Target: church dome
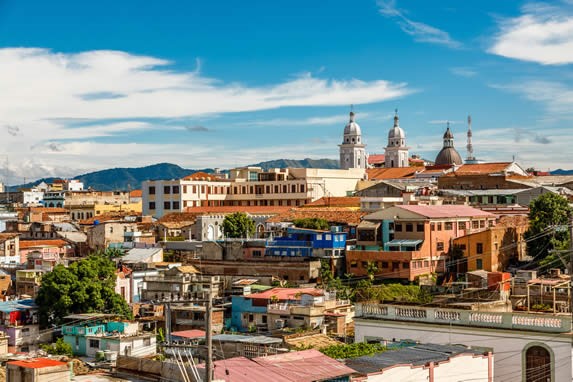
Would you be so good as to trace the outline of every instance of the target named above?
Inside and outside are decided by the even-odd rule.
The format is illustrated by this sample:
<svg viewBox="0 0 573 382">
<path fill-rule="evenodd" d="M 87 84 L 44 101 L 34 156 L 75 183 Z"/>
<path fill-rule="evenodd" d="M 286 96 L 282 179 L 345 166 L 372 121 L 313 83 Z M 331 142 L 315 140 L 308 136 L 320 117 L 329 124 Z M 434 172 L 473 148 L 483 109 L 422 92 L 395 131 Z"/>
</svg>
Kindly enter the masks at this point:
<svg viewBox="0 0 573 382">
<path fill-rule="evenodd" d="M 344 135 L 352 135 L 356 136 L 357 135 L 361 135 L 361 129 L 358 123 L 355 122 L 355 116 L 354 112 L 350 112 L 350 118 L 348 123 L 345 127 L 344 131 Z"/>
<path fill-rule="evenodd" d="M 464 164 L 460 155 L 454 147 L 443 147 L 438 154 L 435 160 L 435 165 L 455 165 L 453 164 L 459 165 Z"/>
<path fill-rule="evenodd" d="M 435 164 L 438 165 L 459 165 L 464 164 L 460 155 L 454 147 L 454 136 L 449 126 L 449 121 L 448 123 L 446 131 L 443 136 L 443 147 L 436 157 Z"/>
<path fill-rule="evenodd" d="M 404 131 L 399 125 L 399 119 L 398 115 L 395 115 L 394 120 L 394 124 L 393 128 L 389 131 L 388 135 L 388 139 L 405 139 L 405 135 Z"/>
</svg>

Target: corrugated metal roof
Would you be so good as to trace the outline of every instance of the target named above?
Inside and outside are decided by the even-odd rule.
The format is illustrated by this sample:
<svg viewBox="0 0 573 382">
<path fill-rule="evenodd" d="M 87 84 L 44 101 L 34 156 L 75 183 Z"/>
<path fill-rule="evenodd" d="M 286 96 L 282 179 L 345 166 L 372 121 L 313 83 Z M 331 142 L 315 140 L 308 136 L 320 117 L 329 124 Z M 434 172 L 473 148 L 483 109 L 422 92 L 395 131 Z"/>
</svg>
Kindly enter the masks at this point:
<svg viewBox="0 0 573 382">
<path fill-rule="evenodd" d="M 265 367 L 244 357 L 236 357 L 228 359 L 214 362 L 214 369 L 215 379 L 219 380 L 237 382 L 292 382 L 292 380 L 272 371 Z M 204 369 L 205 365 L 199 365 L 198 369 Z"/>
<path fill-rule="evenodd" d="M 278 344 L 282 343 L 282 339 L 273 337 L 263 336 L 236 335 L 232 334 L 221 334 L 213 336 L 213 341 L 230 342 L 250 343 L 257 344 Z"/>
<path fill-rule="evenodd" d="M 465 217 L 496 217 L 492 214 L 472 207 L 461 205 L 398 205 L 397 208 L 403 209 L 429 218 Z"/>
<path fill-rule="evenodd" d="M 307 350 L 256 358 L 252 361 L 264 366 L 269 370 L 281 375 L 292 381 L 301 382 L 310 382 L 345 376 L 353 374 L 355 370 L 327 356 L 316 350 Z"/>
</svg>

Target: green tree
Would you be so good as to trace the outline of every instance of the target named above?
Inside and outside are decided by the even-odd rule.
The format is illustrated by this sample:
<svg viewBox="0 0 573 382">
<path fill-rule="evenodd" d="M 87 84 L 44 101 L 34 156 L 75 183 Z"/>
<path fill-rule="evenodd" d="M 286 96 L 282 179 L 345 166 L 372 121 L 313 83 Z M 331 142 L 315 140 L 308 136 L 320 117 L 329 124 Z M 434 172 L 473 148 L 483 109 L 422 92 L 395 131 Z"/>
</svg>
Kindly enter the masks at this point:
<svg viewBox="0 0 573 382">
<path fill-rule="evenodd" d="M 255 223 L 246 213 L 238 212 L 226 216 L 222 224 L 223 231 L 226 237 L 231 238 L 242 238 L 253 237 L 255 232 Z"/>
<path fill-rule="evenodd" d="M 88 313 L 97 312 L 114 313 L 127 318 L 132 318 L 131 310 L 123 298 L 115 292 L 116 277 L 114 264 L 108 257 L 96 254 L 72 264 L 67 268 L 60 264 L 55 267 L 53 271 L 48 273 L 43 276 L 41 285 L 37 295 L 36 302 L 39 307 L 39 317 L 42 327 L 61 324 L 65 316 L 76 313 Z"/>
<path fill-rule="evenodd" d="M 567 248 L 570 238 L 569 230 L 566 228 L 573 210 L 569 205 L 567 199 L 557 194 L 551 193 L 544 193 L 530 203 L 530 211 L 529 215 L 530 225 L 528 231 L 523 235 L 527 242 L 527 249 L 529 256 L 539 260 L 541 265 L 547 267 L 565 267 L 556 253 L 549 252 L 555 250 L 562 250 Z"/>
<path fill-rule="evenodd" d="M 294 219 L 293 223 L 296 227 L 301 228 L 321 230 L 329 230 L 330 226 L 327 220 L 319 218 L 303 218 L 299 219 Z"/>
<path fill-rule="evenodd" d="M 375 281 L 374 280 L 375 275 L 378 270 L 378 268 L 376 264 L 376 262 L 372 262 L 370 260 L 367 264 L 367 270 L 366 268 L 367 274 L 368 276 L 371 281 Z"/>
<path fill-rule="evenodd" d="M 58 338 L 56 342 L 51 344 L 40 344 L 40 348 L 45 351 L 49 354 L 54 355 L 62 355 L 73 356 L 73 350 L 71 345 L 65 342 L 63 338 Z"/>
</svg>

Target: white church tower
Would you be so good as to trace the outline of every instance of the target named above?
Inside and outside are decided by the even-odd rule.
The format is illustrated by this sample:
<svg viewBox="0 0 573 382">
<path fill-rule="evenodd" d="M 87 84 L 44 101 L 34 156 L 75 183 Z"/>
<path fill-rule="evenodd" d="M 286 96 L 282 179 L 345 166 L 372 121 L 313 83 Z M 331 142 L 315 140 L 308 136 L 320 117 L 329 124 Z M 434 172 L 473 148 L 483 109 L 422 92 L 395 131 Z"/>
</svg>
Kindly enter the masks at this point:
<svg viewBox="0 0 573 382">
<path fill-rule="evenodd" d="M 388 134 L 388 144 L 385 150 L 385 157 L 384 159 L 386 168 L 403 167 L 409 167 L 409 155 L 408 151 L 409 147 L 406 146 L 405 138 L 405 134 L 403 130 L 399 125 L 399 119 L 397 110 L 395 110 L 394 125 Z"/>
<path fill-rule="evenodd" d="M 355 121 L 355 115 L 352 110 L 350 113 L 350 118 L 348 123 L 344 129 L 343 142 L 339 145 L 340 157 L 340 169 L 361 168 L 367 168 L 367 156 L 365 150 L 366 145 L 362 143 L 361 130 L 360 126 Z"/>
</svg>

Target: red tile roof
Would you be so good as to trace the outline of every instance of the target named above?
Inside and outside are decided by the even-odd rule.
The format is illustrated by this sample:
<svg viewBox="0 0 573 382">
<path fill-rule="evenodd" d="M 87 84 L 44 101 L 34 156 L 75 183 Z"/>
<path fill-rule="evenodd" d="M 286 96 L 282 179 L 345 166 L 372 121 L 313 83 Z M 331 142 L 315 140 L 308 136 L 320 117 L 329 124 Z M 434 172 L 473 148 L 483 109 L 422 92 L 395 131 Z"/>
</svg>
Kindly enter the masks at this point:
<svg viewBox="0 0 573 382">
<path fill-rule="evenodd" d="M 203 172 L 197 172 L 183 178 L 183 180 L 200 180 L 213 181 L 220 180 L 219 178 L 211 174 L 210 174 Z"/>
<path fill-rule="evenodd" d="M 19 244 L 20 249 L 25 249 L 39 247 L 61 247 L 69 245 L 69 243 L 64 240 L 56 239 L 52 239 L 54 240 L 21 240 Z"/>
<path fill-rule="evenodd" d="M 36 369 L 49 367 L 62 366 L 66 366 L 67 368 L 67 363 L 51 359 L 43 358 L 38 358 L 34 359 L 23 360 L 13 361 L 9 361 L 7 365 L 14 365 L 26 368 L 31 368 Z"/>
<path fill-rule="evenodd" d="M 30 212 L 33 213 L 61 213 L 68 213 L 69 211 L 64 208 L 56 207 L 30 207 Z"/>
<path fill-rule="evenodd" d="M 274 288 L 259 293 L 255 293 L 244 296 L 245 298 L 254 299 L 262 299 L 269 300 L 275 296 L 279 301 L 286 300 L 299 300 L 301 294 L 310 294 L 315 296 L 319 296 L 324 295 L 324 291 L 320 289 L 312 288 Z"/>
<path fill-rule="evenodd" d="M 311 203 L 304 204 L 303 208 L 314 207 L 325 207 L 323 206 L 332 207 L 353 207 L 360 208 L 360 197 L 323 197 Z"/>
<path fill-rule="evenodd" d="M 137 198 L 142 197 L 142 190 L 131 190 L 129 196 L 132 198 Z"/>
<path fill-rule="evenodd" d="M 502 173 L 505 169 L 511 165 L 511 162 L 498 162 L 494 163 L 472 164 L 465 164 L 461 166 L 454 171 L 445 176 L 460 176 L 481 175 L 485 175 L 495 173 Z"/>
<path fill-rule="evenodd" d="M 466 217 L 495 217 L 495 215 L 472 207 L 461 205 L 397 205 L 396 207 L 421 215 L 430 218 Z"/>
<path fill-rule="evenodd" d="M 210 206 L 212 207 L 205 206 L 207 207 L 187 207 L 186 211 L 189 213 L 200 214 L 214 213 L 218 213 L 222 214 L 229 213 L 242 212 L 252 214 L 277 214 L 286 211 L 293 207 L 283 206 Z"/>
<path fill-rule="evenodd" d="M 400 168 L 374 168 L 366 170 L 369 180 L 382 180 L 389 179 L 412 178 L 416 173 L 416 172 L 420 171 L 420 167 L 402 167 Z"/>
<path fill-rule="evenodd" d="M 373 164 L 377 164 L 384 163 L 385 159 L 385 155 L 383 154 L 373 154 L 368 156 L 368 164 L 372 165 Z"/>
<path fill-rule="evenodd" d="M 330 223 L 341 224 L 355 225 L 359 224 L 362 216 L 367 214 L 358 210 L 353 210 L 348 208 L 338 207 L 323 207 L 321 208 L 313 207 L 293 208 L 283 213 L 279 214 L 267 219 L 267 222 L 273 223 L 286 222 L 292 222 L 297 219 L 314 218 L 324 219 Z"/>
</svg>

